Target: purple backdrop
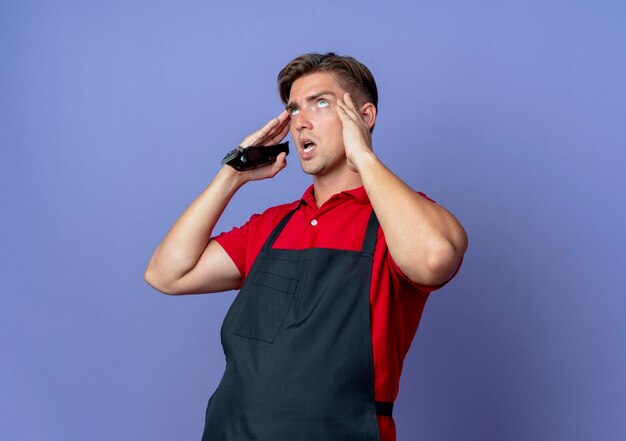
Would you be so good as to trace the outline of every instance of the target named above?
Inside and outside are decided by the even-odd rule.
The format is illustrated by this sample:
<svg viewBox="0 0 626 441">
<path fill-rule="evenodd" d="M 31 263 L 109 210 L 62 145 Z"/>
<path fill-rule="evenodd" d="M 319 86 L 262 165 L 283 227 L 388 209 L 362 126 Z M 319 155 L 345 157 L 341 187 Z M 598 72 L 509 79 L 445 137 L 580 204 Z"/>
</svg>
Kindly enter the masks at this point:
<svg viewBox="0 0 626 441">
<path fill-rule="evenodd" d="M 399 440 L 626 440 L 626 340 L 624 283 L 625 241 L 626 91 L 626 6 L 620 1 L 450 1 L 381 2 L 244 2 L 96 1 L 24 1 L 0 5 L 0 144 L 2 305 L 0 315 L 0 440 L 199 440 L 206 402 L 223 372 L 218 328 L 235 293 L 174 298 L 158 294 L 143 282 L 143 271 L 153 250 L 175 219 L 212 178 L 225 151 L 282 109 L 275 88 L 276 73 L 289 59 L 303 52 L 332 50 L 357 57 L 373 69 L 382 97 L 374 142 L 381 159 L 414 188 L 425 192 L 456 214 L 469 232 L 470 246 L 463 269 L 453 282 L 431 297 L 406 364 L 396 414 Z M 292 157 L 288 168 L 273 181 L 251 184 L 237 195 L 217 227 L 221 232 L 272 204 L 297 199 L 310 181 Z"/>
</svg>

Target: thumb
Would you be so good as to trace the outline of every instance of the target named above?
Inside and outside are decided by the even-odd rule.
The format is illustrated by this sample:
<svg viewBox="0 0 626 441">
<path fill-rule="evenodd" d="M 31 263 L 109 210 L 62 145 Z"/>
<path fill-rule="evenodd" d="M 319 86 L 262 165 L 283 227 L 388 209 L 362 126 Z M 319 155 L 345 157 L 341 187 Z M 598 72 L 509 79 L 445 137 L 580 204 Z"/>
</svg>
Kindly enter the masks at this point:
<svg viewBox="0 0 626 441">
<path fill-rule="evenodd" d="M 286 158 L 286 153 L 282 152 L 277 156 L 277 157 L 276 161 L 271 165 L 270 176 L 271 178 L 275 175 L 285 167 L 286 167 L 287 163 Z"/>
</svg>

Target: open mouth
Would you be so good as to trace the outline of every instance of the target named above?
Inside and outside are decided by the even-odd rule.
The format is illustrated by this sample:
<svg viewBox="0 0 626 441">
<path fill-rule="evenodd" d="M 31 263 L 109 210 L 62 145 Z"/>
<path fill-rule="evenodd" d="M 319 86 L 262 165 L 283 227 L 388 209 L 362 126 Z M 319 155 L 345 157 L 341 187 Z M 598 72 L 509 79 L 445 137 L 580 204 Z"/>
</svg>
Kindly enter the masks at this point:
<svg viewBox="0 0 626 441">
<path fill-rule="evenodd" d="M 316 146 L 316 144 L 312 142 L 308 141 L 302 145 L 303 149 L 304 152 L 307 153 L 313 150 Z"/>
</svg>

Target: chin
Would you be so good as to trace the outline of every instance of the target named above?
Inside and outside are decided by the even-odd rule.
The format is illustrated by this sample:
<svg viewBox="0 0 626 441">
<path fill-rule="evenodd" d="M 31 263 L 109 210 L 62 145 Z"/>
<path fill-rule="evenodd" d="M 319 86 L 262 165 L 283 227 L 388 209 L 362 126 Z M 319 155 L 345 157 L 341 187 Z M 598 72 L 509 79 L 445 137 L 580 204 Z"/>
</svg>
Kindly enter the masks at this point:
<svg viewBox="0 0 626 441">
<path fill-rule="evenodd" d="M 304 173 L 310 175 L 319 175 L 324 170 L 320 167 L 307 167 L 303 165 L 301 165 L 301 167 Z"/>
<path fill-rule="evenodd" d="M 302 171 L 306 174 L 312 175 L 316 175 L 323 171 L 323 165 L 314 163 L 310 162 L 312 161 L 305 162 L 301 160 L 300 159 L 300 163 Z"/>
</svg>

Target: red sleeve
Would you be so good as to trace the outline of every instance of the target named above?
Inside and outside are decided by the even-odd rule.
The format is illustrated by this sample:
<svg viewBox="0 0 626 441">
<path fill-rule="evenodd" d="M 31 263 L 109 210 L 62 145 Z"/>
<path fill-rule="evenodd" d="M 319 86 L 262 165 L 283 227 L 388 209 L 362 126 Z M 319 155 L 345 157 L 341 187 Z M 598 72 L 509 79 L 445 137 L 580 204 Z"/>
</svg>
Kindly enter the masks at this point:
<svg viewBox="0 0 626 441">
<path fill-rule="evenodd" d="M 242 284 L 246 277 L 251 267 L 267 238 L 273 229 L 283 216 L 296 207 L 299 201 L 281 205 L 269 208 L 261 214 L 253 214 L 245 224 L 211 238 L 221 245 L 234 263 L 242 276 Z"/>
<path fill-rule="evenodd" d="M 226 252 L 237 267 L 243 279 L 245 278 L 246 268 L 246 255 L 248 247 L 248 242 L 249 224 L 259 214 L 255 214 L 250 219 L 250 220 L 240 227 L 235 227 L 231 230 L 227 232 L 224 232 L 212 238 L 221 245 Z"/>
</svg>

